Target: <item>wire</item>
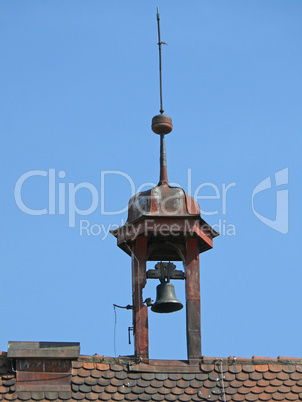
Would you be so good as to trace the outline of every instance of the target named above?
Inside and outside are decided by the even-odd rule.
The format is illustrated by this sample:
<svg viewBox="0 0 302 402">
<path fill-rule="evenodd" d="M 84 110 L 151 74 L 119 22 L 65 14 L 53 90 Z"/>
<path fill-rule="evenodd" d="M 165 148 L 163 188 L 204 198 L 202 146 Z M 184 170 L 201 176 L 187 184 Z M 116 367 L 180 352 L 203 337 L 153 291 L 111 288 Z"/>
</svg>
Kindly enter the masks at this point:
<svg viewBox="0 0 302 402">
<path fill-rule="evenodd" d="M 114 328 L 114 356 L 117 356 L 116 351 L 116 334 L 117 318 L 116 307 L 117 306 L 113 305 L 115 317 Z"/>
<path fill-rule="evenodd" d="M 223 360 L 221 359 L 220 369 L 221 373 L 221 381 L 222 385 L 223 397 L 224 402 L 226 402 L 225 390 L 224 383 L 224 379 L 223 364 Z"/>
<path fill-rule="evenodd" d="M 140 314 L 141 306 L 140 287 L 140 266 L 138 258 L 135 255 L 133 251 L 128 245 L 125 241 L 126 248 L 127 247 L 131 253 L 132 260 L 133 262 L 133 258 L 135 258 L 137 262 L 138 266 L 138 296 L 139 304 L 138 309 Z M 137 321 L 134 322 L 135 327 L 138 321 L 139 327 L 139 333 L 141 333 L 141 318 L 139 314 Z M 138 345 L 139 351 L 141 351 L 140 344 L 140 336 L 138 336 Z M 135 329 L 134 327 L 134 331 L 135 333 Z M 133 308 L 135 308 L 134 305 Z M 134 290 L 135 292 L 135 289 Z"/>
</svg>

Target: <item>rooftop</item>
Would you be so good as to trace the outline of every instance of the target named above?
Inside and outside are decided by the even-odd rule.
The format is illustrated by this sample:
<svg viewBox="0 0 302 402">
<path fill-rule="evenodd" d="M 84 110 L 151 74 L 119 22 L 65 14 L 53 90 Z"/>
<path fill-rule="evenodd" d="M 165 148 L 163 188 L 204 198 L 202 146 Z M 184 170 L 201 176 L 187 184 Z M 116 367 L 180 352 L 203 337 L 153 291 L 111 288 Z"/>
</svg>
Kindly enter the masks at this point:
<svg viewBox="0 0 302 402">
<path fill-rule="evenodd" d="M 15 362 L 7 357 L 7 353 L 1 352 L 0 357 L 0 401 L 77 401 L 81 400 L 120 401 L 211 401 L 289 401 L 302 400 L 302 359 L 285 357 L 271 358 L 262 357 L 242 358 L 237 357 L 219 358 L 202 357 L 195 362 L 168 360 L 150 360 L 148 364 L 139 362 L 133 356 L 113 358 L 98 355 L 90 356 L 81 355 L 72 361 L 72 368 L 68 378 L 69 383 L 68 388 L 57 385 L 55 390 L 51 386 L 51 380 L 33 381 L 18 381 L 18 371 L 14 369 Z"/>
</svg>

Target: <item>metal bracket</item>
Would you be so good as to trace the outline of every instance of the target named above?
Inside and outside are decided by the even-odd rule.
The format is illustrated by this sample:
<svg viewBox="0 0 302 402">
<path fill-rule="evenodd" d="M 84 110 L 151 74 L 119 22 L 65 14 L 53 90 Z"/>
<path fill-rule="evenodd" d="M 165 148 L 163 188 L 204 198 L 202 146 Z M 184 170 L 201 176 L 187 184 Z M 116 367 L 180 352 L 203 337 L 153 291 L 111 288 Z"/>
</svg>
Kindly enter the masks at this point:
<svg viewBox="0 0 302 402">
<path fill-rule="evenodd" d="M 185 274 L 184 272 L 180 270 L 176 270 L 176 265 L 172 263 L 168 262 L 159 262 L 155 265 L 155 269 L 151 269 L 147 271 L 147 278 L 150 279 L 158 279 L 162 282 L 161 283 L 165 282 L 165 279 L 167 279 L 167 282 L 170 282 L 170 279 L 181 279 L 181 280 L 185 279 Z"/>
</svg>

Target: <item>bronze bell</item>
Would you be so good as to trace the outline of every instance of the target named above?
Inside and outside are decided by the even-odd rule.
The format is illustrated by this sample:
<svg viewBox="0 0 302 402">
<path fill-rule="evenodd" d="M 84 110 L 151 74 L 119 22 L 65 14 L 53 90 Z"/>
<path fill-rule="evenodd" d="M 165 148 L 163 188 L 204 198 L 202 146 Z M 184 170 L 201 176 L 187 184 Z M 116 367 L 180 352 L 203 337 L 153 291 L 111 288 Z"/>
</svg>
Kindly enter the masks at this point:
<svg viewBox="0 0 302 402">
<path fill-rule="evenodd" d="M 157 313 L 169 313 L 177 311 L 182 309 L 183 305 L 176 297 L 174 285 L 168 282 L 163 282 L 157 286 L 157 295 L 155 303 L 152 305 L 151 310 Z"/>
</svg>

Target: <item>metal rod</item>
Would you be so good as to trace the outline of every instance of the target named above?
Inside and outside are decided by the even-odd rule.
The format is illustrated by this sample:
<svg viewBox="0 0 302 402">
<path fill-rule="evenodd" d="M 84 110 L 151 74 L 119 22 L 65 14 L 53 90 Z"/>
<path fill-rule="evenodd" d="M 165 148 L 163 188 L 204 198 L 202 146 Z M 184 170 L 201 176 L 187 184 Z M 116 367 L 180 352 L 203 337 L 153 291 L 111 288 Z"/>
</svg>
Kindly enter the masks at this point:
<svg viewBox="0 0 302 402">
<path fill-rule="evenodd" d="M 159 183 L 168 183 L 167 164 L 166 151 L 164 134 L 161 134 L 160 137 L 160 179 Z"/>
<path fill-rule="evenodd" d="M 162 41 L 161 43 L 160 28 L 160 18 L 159 9 L 157 6 L 157 17 L 158 33 L 158 37 L 159 55 L 159 63 L 160 81 L 160 112 L 161 114 L 164 113 L 162 95 L 162 64 L 161 49 Z"/>
</svg>

